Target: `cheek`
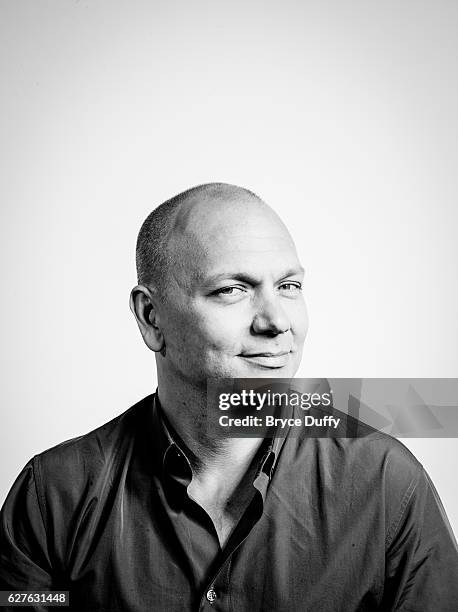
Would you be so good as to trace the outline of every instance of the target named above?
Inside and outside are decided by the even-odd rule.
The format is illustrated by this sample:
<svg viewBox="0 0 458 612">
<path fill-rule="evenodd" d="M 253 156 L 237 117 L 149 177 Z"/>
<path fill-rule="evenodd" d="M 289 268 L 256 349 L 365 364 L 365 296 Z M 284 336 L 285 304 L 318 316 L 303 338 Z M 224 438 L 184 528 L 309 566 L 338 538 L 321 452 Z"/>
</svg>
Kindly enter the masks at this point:
<svg viewBox="0 0 458 612">
<path fill-rule="evenodd" d="M 199 343 L 201 336 L 198 330 L 197 322 L 192 312 L 185 308 L 180 308 L 175 304 L 169 304 L 168 309 L 165 315 L 164 335 L 166 345 L 169 351 L 177 352 L 177 356 L 181 356 L 190 350 L 194 350 Z"/>
<path fill-rule="evenodd" d="M 295 303 L 291 313 L 291 322 L 293 334 L 299 343 L 303 342 L 307 334 L 308 328 L 308 318 L 307 309 L 304 300 L 302 300 Z"/>
<path fill-rule="evenodd" d="M 225 352 L 229 354 L 238 353 L 246 325 L 242 313 L 236 312 L 232 309 L 215 309 L 209 314 L 205 308 L 183 308 L 170 310 L 168 314 L 168 325 L 166 331 L 166 342 L 169 346 L 182 353 L 187 353 L 198 350 L 202 357 L 204 353 Z"/>
<path fill-rule="evenodd" d="M 203 342 L 210 351 L 215 351 L 231 353 L 238 352 L 245 328 L 241 323 L 235 312 L 223 311 L 216 316 L 211 317 L 203 318 L 199 330 L 203 337 Z"/>
</svg>

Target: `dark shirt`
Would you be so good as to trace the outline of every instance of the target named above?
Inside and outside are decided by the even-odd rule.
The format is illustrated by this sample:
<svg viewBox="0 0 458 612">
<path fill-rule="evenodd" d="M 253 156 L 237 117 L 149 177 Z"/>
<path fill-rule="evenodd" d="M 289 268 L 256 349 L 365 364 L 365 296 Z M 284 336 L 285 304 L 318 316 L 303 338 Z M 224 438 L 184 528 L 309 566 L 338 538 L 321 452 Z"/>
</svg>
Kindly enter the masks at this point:
<svg viewBox="0 0 458 612">
<path fill-rule="evenodd" d="M 204 587 L 208 576 L 220 564 L 223 553 L 213 521 L 207 513 L 187 492 L 187 488 L 191 483 L 194 471 L 185 445 L 173 428 L 161 409 L 160 403 L 156 394 L 153 409 L 153 435 L 157 443 L 154 449 L 154 463 L 161 468 L 154 471 L 154 478 L 162 504 L 170 520 L 182 548 L 189 562 L 190 571 L 194 573 L 194 587 L 197 593 Z M 257 452 L 253 462 L 258 464 L 251 487 L 251 498 L 244 509 L 243 527 L 249 530 L 256 521 L 258 515 L 262 510 L 263 500 L 265 496 L 272 466 L 284 440 L 279 437 L 274 440 L 266 439 Z M 230 548 L 239 542 L 236 536 L 240 532 L 235 532 L 229 544 L 224 547 L 224 554 L 228 554 Z"/>
<path fill-rule="evenodd" d="M 206 538 L 215 536 L 204 514 L 194 516 L 166 492 L 165 473 L 186 499 L 186 478 L 180 468 L 175 474 L 166 453 L 159 449 L 161 439 L 154 416 L 154 396 L 149 396 L 115 419 L 87 435 L 68 441 L 33 458 L 17 478 L 2 509 L 0 529 L 0 590 L 70 590 L 71 609 L 82 611 L 183 611 L 190 610 L 351 612 L 369 610 L 452 612 L 458 610 L 458 558 L 454 538 L 435 489 L 421 465 L 401 443 L 381 433 L 368 429 L 367 434 L 356 438 L 307 438 L 305 434 L 267 443 L 253 483 L 253 498 L 223 550 L 213 545 L 206 551 Z M 191 551 L 193 541 L 204 550 Z"/>
</svg>

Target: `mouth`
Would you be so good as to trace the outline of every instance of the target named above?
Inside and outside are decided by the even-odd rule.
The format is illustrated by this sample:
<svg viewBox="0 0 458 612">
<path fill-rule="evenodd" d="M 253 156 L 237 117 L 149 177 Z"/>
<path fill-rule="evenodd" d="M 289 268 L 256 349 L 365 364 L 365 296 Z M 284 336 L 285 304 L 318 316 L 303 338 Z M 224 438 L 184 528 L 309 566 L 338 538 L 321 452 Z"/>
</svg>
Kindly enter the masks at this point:
<svg viewBox="0 0 458 612">
<path fill-rule="evenodd" d="M 245 353 L 238 356 L 247 361 L 251 364 L 262 368 L 273 369 L 281 368 L 287 365 L 292 351 L 283 351 L 279 352 L 265 352 L 245 354 Z"/>
</svg>

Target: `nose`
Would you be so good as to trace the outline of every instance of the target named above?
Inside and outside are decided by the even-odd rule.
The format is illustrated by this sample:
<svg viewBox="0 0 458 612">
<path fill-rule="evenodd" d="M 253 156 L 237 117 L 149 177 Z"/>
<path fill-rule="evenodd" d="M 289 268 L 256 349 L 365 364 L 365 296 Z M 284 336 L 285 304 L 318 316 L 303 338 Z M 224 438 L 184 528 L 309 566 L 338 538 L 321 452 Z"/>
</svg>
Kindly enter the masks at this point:
<svg viewBox="0 0 458 612">
<path fill-rule="evenodd" d="M 281 298 L 278 296 L 264 296 L 259 300 L 255 314 L 252 323 L 252 331 L 257 334 L 266 334 L 274 336 L 289 331 L 291 327 L 290 321 L 282 307 L 280 302 Z"/>
</svg>

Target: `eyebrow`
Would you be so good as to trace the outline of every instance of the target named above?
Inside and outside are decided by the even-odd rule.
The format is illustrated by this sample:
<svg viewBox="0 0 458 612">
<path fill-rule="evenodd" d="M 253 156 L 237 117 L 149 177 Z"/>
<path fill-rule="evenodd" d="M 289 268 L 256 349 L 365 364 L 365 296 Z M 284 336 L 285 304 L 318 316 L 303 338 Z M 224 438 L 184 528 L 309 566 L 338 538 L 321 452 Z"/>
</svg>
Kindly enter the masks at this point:
<svg viewBox="0 0 458 612">
<path fill-rule="evenodd" d="M 244 273 L 232 271 L 227 271 L 216 274 L 205 279 L 205 284 L 211 284 L 224 279 L 230 279 L 237 280 L 250 283 L 251 284 L 255 284 L 260 281 L 253 276 L 247 273 Z M 292 276 L 304 274 L 306 272 L 302 266 L 297 266 L 289 269 L 279 276 L 279 279 L 283 279 Z"/>
</svg>

